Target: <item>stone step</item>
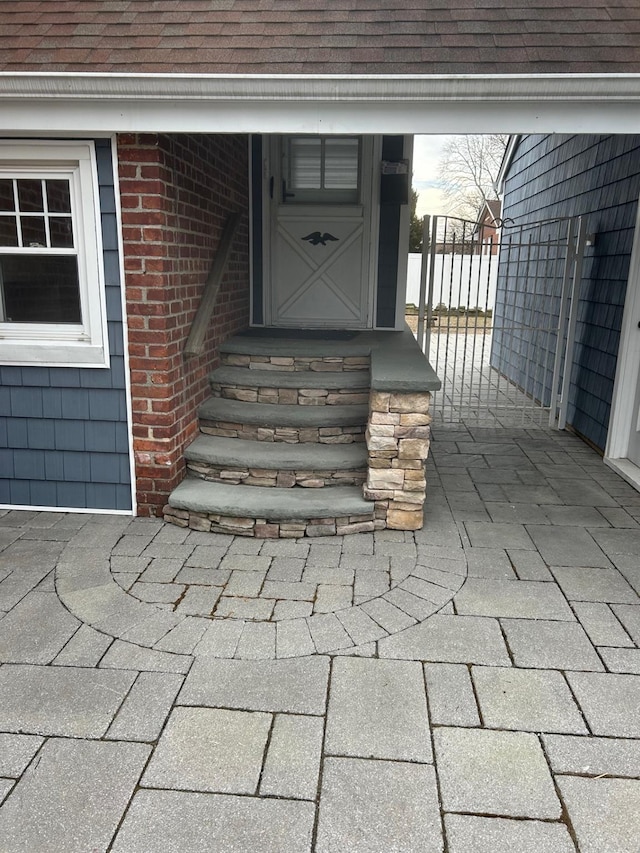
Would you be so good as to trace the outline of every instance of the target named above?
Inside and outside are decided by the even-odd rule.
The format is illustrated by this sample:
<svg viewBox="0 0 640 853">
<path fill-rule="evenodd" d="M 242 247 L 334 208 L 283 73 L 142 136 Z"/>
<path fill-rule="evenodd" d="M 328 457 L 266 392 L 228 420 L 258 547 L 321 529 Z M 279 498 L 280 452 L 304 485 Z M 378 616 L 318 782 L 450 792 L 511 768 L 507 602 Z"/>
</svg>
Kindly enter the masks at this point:
<svg viewBox="0 0 640 853">
<path fill-rule="evenodd" d="M 375 529 L 374 504 L 363 499 L 361 489 L 357 487 L 329 487 L 322 489 L 278 489 L 222 484 L 188 477 L 171 494 L 165 510 L 165 520 L 194 529 L 260 537 L 289 537 L 344 534 Z"/>
<path fill-rule="evenodd" d="M 350 372 L 276 371 L 257 370 L 245 367 L 234 367 L 224 366 L 213 371 L 209 378 L 214 396 L 248 402 L 254 402 L 270 404 L 311 406 L 328 405 L 362 405 L 368 403 L 369 393 L 369 373 L 363 370 Z"/>
<path fill-rule="evenodd" d="M 230 438 L 293 443 L 347 444 L 356 441 L 363 441 L 368 411 L 368 405 L 322 406 L 273 405 L 232 400 L 219 397 L 212 397 L 205 401 L 199 409 L 200 428 L 203 433 Z"/>
<path fill-rule="evenodd" d="M 334 485 L 345 486 L 363 484 L 366 478 L 367 453 L 364 443 L 336 444 L 305 444 L 291 445 L 279 442 L 255 441 L 200 434 L 184 451 L 188 469 L 192 474 L 203 479 L 235 484 L 289 488 L 296 486 L 312 488 Z"/>
<path fill-rule="evenodd" d="M 248 334 L 234 336 L 220 346 L 222 364 L 268 371 L 273 370 L 323 372 L 341 371 L 348 372 L 369 370 L 371 342 L 363 339 L 362 333 L 347 333 L 338 335 L 338 339 L 330 339 L 331 331 L 318 333 L 325 336 L 309 337 L 310 331 L 293 330 L 282 330 L 282 335 L 270 336 L 258 330 Z"/>
</svg>

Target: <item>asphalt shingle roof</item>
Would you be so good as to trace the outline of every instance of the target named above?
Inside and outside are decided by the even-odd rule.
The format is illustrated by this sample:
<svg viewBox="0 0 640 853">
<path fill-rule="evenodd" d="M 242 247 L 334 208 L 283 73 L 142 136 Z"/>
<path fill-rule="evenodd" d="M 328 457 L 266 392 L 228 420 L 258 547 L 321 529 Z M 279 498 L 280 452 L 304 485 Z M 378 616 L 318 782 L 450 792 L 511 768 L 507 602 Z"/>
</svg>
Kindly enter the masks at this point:
<svg viewBox="0 0 640 853">
<path fill-rule="evenodd" d="M 409 74 L 610 73 L 640 72 L 640 2 L 636 0 L 327 0 L 218 0 L 16 0 L 0 3 L 0 71 L 132 72 L 147 73 L 260 73 Z"/>
</svg>

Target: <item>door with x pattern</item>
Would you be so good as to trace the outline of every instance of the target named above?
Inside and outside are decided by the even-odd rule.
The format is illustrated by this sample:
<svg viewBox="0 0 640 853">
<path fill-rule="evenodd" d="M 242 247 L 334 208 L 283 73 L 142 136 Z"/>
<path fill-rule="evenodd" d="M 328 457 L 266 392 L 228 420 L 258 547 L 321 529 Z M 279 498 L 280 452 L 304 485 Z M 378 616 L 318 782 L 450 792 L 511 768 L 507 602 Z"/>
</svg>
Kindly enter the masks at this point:
<svg viewBox="0 0 640 853">
<path fill-rule="evenodd" d="M 363 186 L 369 145 L 359 137 L 281 137 L 275 144 L 274 173 L 270 181 L 272 202 L 271 281 L 271 318 L 273 326 L 349 328 L 364 328 L 367 324 L 369 310 L 369 250 L 370 214 L 369 194 Z"/>
</svg>

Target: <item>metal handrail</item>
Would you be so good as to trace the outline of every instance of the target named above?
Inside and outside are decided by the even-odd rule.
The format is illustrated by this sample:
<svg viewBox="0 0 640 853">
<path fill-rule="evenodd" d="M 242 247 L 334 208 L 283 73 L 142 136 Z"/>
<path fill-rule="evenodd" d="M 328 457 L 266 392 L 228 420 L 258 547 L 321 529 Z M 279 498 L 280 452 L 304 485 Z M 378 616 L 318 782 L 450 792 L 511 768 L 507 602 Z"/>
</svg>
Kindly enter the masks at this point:
<svg viewBox="0 0 640 853">
<path fill-rule="evenodd" d="M 229 215 L 222 234 L 219 245 L 210 270 L 206 280 L 201 300 L 192 322 L 191 328 L 183 352 L 186 357 L 192 357 L 202 354 L 206 335 L 219 292 L 222 279 L 225 272 L 234 238 L 240 219 L 240 213 L 232 211 Z"/>
</svg>

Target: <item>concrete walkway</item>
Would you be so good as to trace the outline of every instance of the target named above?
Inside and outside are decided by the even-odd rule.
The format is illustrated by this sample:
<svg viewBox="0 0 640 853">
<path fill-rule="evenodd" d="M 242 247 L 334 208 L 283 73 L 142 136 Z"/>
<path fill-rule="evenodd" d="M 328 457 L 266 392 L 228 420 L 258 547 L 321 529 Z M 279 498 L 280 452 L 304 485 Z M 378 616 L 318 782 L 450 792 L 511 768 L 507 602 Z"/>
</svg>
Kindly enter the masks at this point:
<svg viewBox="0 0 640 853">
<path fill-rule="evenodd" d="M 0 853 L 200 853 L 204 851 L 255 853 L 639 853 L 640 822 L 640 497 L 576 437 L 537 429 L 492 430 L 441 425 L 433 445 L 426 526 L 414 535 L 390 531 L 339 538 L 270 541 L 206 535 L 143 519 L 6 511 L 0 518 L 0 801 Z"/>
</svg>

